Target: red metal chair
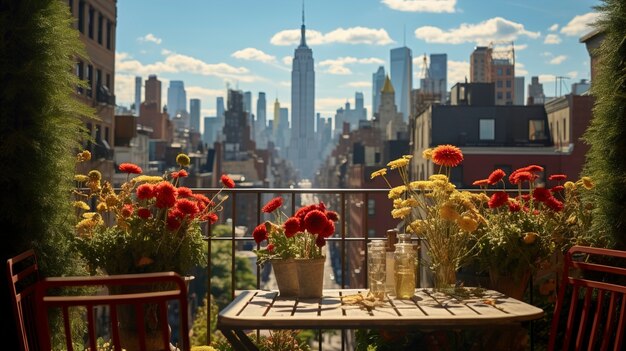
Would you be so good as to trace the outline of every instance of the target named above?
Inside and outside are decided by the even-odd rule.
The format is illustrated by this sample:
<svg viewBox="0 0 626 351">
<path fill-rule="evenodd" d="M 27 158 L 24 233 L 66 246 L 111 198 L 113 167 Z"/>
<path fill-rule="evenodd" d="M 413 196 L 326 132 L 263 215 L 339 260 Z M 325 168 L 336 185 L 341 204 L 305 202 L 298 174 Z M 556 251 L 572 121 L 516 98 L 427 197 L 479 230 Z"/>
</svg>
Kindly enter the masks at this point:
<svg viewBox="0 0 626 351">
<path fill-rule="evenodd" d="M 180 345 L 176 346 L 178 350 L 186 351 L 190 349 L 189 338 L 187 291 L 186 284 L 183 278 L 174 272 L 155 273 L 86 277 L 63 277 L 45 278 L 37 284 L 36 294 L 38 306 L 38 320 L 39 342 L 44 350 L 51 350 L 51 335 L 48 320 L 48 311 L 52 308 L 60 308 L 63 319 L 63 325 L 67 349 L 72 351 L 73 329 L 70 323 L 72 311 L 78 310 L 86 315 L 87 327 L 87 344 L 90 350 L 96 350 L 97 327 L 95 307 L 108 307 L 110 321 L 106 327 L 110 332 L 112 345 L 117 351 L 123 347 L 128 350 L 135 349 L 131 346 L 121 344 L 120 322 L 122 313 L 117 307 L 124 306 L 132 306 L 134 323 L 133 335 L 136 339 L 138 350 L 171 350 L 168 317 L 168 302 L 177 301 L 179 307 Z M 151 307 L 155 313 L 154 327 L 158 330 L 157 345 L 148 343 L 146 322 L 151 317 L 146 313 Z M 87 294 L 79 290 L 77 295 L 68 293 L 60 295 L 49 292 L 53 291 L 58 292 L 61 287 L 66 293 L 69 288 L 84 288 L 87 287 L 107 287 L 104 295 Z M 119 287 L 130 288 L 130 292 L 110 293 L 110 291 L 120 292 Z"/>
<path fill-rule="evenodd" d="M 626 325 L 626 277 L 626 268 L 602 264 L 609 260 L 624 266 L 626 262 L 626 251 L 577 246 L 573 246 L 565 256 L 564 271 L 554 312 L 549 341 L 549 350 L 605 350 L 612 349 L 616 351 L 622 350 Z M 568 317 L 566 322 L 559 318 L 566 312 Z"/>
<path fill-rule="evenodd" d="M 31 249 L 17 256 L 7 260 L 7 273 L 9 284 L 11 298 L 21 351 L 26 351 L 39 350 L 37 343 L 36 314 L 35 287 L 39 280 L 39 272 L 35 252 Z"/>
</svg>

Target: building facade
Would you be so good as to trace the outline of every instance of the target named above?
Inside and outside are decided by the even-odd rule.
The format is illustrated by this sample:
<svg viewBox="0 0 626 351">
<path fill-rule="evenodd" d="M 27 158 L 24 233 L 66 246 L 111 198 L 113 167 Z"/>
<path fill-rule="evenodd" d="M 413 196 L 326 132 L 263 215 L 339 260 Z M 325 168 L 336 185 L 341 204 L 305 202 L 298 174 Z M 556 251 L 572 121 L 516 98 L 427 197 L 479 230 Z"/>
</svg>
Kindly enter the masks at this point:
<svg viewBox="0 0 626 351">
<path fill-rule="evenodd" d="M 380 93 L 383 87 L 385 80 L 385 76 L 386 78 L 384 67 L 380 66 L 376 72 L 372 76 L 372 114 L 377 113 L 379 108 L 380 102 Z"/>
<path fill-rule="evenodd" d="M 401 47 L 390 50 L 390 68 L 391 82 L 395 90 L 395 103 L 403 117 L 405 123 L 409 121 L 410 107 L 410 96 L 413 84 L 412 83 L 413 76 L 412 65 L 412 51 L 407 47 Z"/>
<path fill-rule="evenodd" d="M 141 102 L 141 92 L 143 84 L 143 80 L 141 76 L 136 76 L 135 79 L 135 86 L 134 107 L 134 115 L 137 116 L 139 115 Z"/>
<path fill-rule="evenodd" d="M 201 100 L 199 99 L 190 99 L 190 105 L 189 103 L 190 109 L 190 129 L 196 132 L 200 132 L 200 122 L 201 104 Z"/>
<path fill-rule="evenodd" d="M 171 80 L 168 89 L 167 94 L 168 98 L 167 105 L 167 110 L 171 119 L 175 118 L 176 114 L 187 114 L 187 99 L 183 81 Z"/>
</svg>

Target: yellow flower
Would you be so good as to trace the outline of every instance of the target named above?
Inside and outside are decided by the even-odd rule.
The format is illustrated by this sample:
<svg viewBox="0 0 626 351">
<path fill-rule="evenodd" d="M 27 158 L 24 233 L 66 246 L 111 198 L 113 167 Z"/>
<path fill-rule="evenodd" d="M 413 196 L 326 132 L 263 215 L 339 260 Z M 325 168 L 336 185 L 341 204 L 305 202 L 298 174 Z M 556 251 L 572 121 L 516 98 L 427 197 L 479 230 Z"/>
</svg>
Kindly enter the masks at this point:
<svg viewBox="0 0 626 351">
<path fill-rule="evenodd" d="M 418 201 L 412 197 L 402 201 L 401 206 L 404 207 L 418 207 L 419 205 Z"/>
<path fill-rule="evenodd" d="M 409 164 L 409 159 L 404 158 L 400 158 L 389 162 L 387 165 L 392 170 L 397 168 L 404 167 Z"/>
<path fill-rule="evenodd" d="M 74 201 L 73 204 L 74 207 L 79 209 L 88 210 L 90 209 L 89 205 L 83 201 Z"/>
<path fill-rule="evenodd" d="M 394 199 L 398 198 L 407 190 L 406 186 L 402 185 L 400 186 L 395 187 L 391 189 L 390 190 L 388 196 L 389 199 Z"/>
<path fill-rule="evenodd" d="M 106 206 L 108 207 L 112 207 L 116 206 L 119 200 L 117 196 L 113 193 L 107 195 L 105 199 Z"/>
<path fill-rule="evenodd" d="M 100 181 L 102 177 L 101 173 L 100 172 L 96 170 L 93 170 L 88 173 L 88 175 L 89 179 L 93 181 Z"/>
<path fill-rule="evenodd" d="M 86 219 L 90 219 L 97 215 L 97 213 L 93 212 L 87 212 L 83 214 L 82 217 Z"/>
<path fill-rule="evenodd" d="M 461 229 L 468 232 L 472 232 L 476 230 L 478 227 L 478 222 L 474 219 L 469 216 L 463 216 L 457 219 L 457 223 Z"/>
<path fill-rule="evenodd" d="M 577 187 L 575 183 L 571 181 L 568 181 L 564 183 L 564 188 L 569 191 L 575 190 Z"/>
<path fill-rule="evenodd" d="M 581 178 L 580 181 L 585 189 L 589 190 L 593 189 L 595 185 L 593 181 L 590 177 L 585 176 Z"/>
<path fill-rule="evenodd" d="M 422 157 L 427 160 L 431 160 L 432 158 L 433 153 L 433 149 L 431 148 L 426 148 L 422 153 Z"/>
<path fill-rule="evenodd" d="M 393 218 L 400 218 L 402 219 L 406 217 L 410 214 L 412 209 L 409 207 L 405 207 L 403 208 L 395 209 L 391 211 L 391 214 Z"/>
<path fill-rule="evenodd" d="M 101 202 L 97 204 L 96 209 L 99 212 L 103 212 L 107 210 L 107 204 L 105 202 Z"/>
<path fill-rule="evenodd" d="M 409 160 L 413 158 L 413 155 L 403 155 L 402 158 Z"/>
<path fill-rule="evenodd" d="M 91 160 L 91 153 L 87 150 L 85 150 L 77 154 L 77 160 L 78 162 L 82 162 Z"/>
<path fill-rule="evenodd" d="M 387 170 L 388 169 L 385 168 L 381 169 L 371 173 L 371 179 L 373 179 L 379 176 L 385 176 L 387 172 Z"/>
<path fill-rule="evenodd" d="M 443 181 L 448 181 L 448 177 L 446 175 L 440 174 L 434 174 L 429 177 L 429 180 L 434 181 L 438 181 L 436 180 Z"/>
<path fill-rule="evenodd" d="M 78 182 L 85 182 L 89 180 L 89 176 L 79 174 L 74 176 L 74 180 Z"/>
<path fill-rule="evenodd" d="M 84 236 L 89 236 L 96 225 L 98 223 L 94 222 L 91 218 L 87 219 L 84 219 L 77 223 L 75 227 L 77 232 L 79 236 L 86 237 Z"/>
<path fill-rule="evenodd" d="M 131 180 L 131 182 L 140 183 L 138 182 L 156 183 L 162 181 L 163 181 L 163 177 L 159 176 L 139 175 Z"/>
<path fill-rule="evenodd" d="M 447 220 L 452 221 L 456 220 L 460 215 L 456 211 L 454 208 L 453 204 L 449 203 L 445 203 L 439 210 L 439 216 L 443 219 Z"/>
<path fill-rule="evenodd" d="M 409 186 L 411 190 L 416 190 L 416 189 L 420 190 L 424 190 L 432 188 L 433 184 L 431 181 L 427 181 L 421 180 L 419 181 L 414 181 L 409 183 Z"/>
<path fill-rule="evenodd" d="M 536 240 L 538 236 L 538 234 L 534 232 L 526 232 L 528 233 L 524 233 L 523 239 L 524 243 L 529 244 L 533 244 Z"/>
<path fill-rule="evenodd" d="M 176 163 L 180 165 L 182 167 L 187 167 L 189 166 L 191 161 L 189 157 L 185 154 L 181 153 L 182 154 L 177 155 L 176 159 Z"/>
<path fill-rule="evenodd" d="M 412 233 L 419 234 L 421 231 L 424 225 L 424 221 L 422 220 L 416 220 L 412 222 L 408 225 L 407 232 Z"/>
<path fill-rule="evenodd" d="M 399 208 L 404 206 L 402 206 L 403 200 L 401 198 L 397 198 L 393 200 L 393 207 L 395 208 Z"/>
</svg>

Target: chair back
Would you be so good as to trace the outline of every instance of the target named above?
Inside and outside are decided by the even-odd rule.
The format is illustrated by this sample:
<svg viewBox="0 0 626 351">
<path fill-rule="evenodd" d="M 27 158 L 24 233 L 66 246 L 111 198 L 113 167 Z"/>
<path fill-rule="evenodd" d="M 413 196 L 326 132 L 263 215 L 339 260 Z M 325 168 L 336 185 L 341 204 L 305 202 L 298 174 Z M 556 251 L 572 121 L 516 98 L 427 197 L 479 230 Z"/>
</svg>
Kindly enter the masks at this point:
<svg viewBox="0 0 626 351">
<path fill-rule="evenodd" d="M 37 340 L 36 315 L 35 287 L 39 280 L 39 272 L 35 253 L 32 249 L 7 260 L 7 274 L 14 317 L 16 325 L 20 347 L 22 351 L 28 351 L 39 350 L 36 340 Z"/>
<path fill-rule="evenodd" d="M 77 339 L 85 342 L 84 349 L 97 350 L 97 338 L 105 333 L 110 339 L 111 350 L 169 350 L 174 347 L 170 345 L 170 327 L 168 319 L 168 305 L 172 310 L 174 301 L 178 303 L 179 342 L 175 347 L 179 350 L 186 351 L 190 349 L 187 292 L 186 284 L 182 277 L 173 272 L 154 273 L 85 277 L 63 277 L 45 278 L 37 285 L 36 296 L 40 307 L 38 311 L 39 343 L 46 350 L 51 350 L 51 336 L 48 315 L 49 310 L 54 309 L 60 310 L 63 322 L 63 329 L 67 350 L 71 351 L 75 349 L 73 344 Z M 76 330 L 71 321 L 76 314 L 84 316 L 87 326 L 87 332 Z"/>
<path fill-rule="evenodd" d="M 551 328 L 548 350 L 622 350 L 626 324 L 626 267 L 626 251 L 578 246 L 574 246 L 566 253 L 564 261 L 564 270 L 560 285 Z"/>
</svg>

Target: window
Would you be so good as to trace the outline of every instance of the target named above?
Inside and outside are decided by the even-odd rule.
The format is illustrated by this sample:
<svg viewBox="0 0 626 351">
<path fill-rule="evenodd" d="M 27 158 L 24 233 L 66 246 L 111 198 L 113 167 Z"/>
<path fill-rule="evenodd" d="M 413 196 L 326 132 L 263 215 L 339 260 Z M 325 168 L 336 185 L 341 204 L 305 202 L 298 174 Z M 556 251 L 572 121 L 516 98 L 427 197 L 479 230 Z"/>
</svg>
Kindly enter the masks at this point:
<svg viewBox="0 0 626 351">
<path fill-rule="evenodd" d="M 80 2 L 79 0 L 78 15 L 78 28 L 81 33 L 84 33 L 84 29 L 85 25 L 84 21 L 85 21 L 84 15 L 85 9 L 85 2 L 81 0 Z"/>
<path fill-rule="evenodd" d="M 96 72 L 96 86 L 98 86 L 102 85 L 102 71 L 101 69 L 97 69 Z"/>
<path fill-rule="evenodd" d="M 545 128 L 545 124 L 543 120 L 529 120 L 529 140 L 533 141 L 534 140 L 546 140 L 547 138 Z"/>
<path fill-rule="evenodd" d="M 503 95 L 501 91 L 499 91 L 498 93 L 497 91 L 496 98 L 497 100 L 501 100 L 503 99 Z"/>
<path fill-rule="evenodd" d="M 87 92 L 87 96 L 90 97 L 92 97 L 93 79 L 93 65 L 88 65 L 87 70 L 87 76 L 86 78 L 88 82 Z"/>
<path fill-rule="evenodd" d="M 496 84 L 498 88 L 502 88 L 503 86 L 502 80 L 497 80 Z"/>
<path fill-rule="evenodd" d="M 509 100 L 511 99 L 511 93 L 512 92 L 508 91 L 506 93 L 506 99 Z"/>
<path fill-rule="evenodd" d="M 94 19 L 95 11 L 93 7 L 91 6 L 89 7 L 88 24 L 87 23 L 88 30 L 88 34 L 89 38 L 93 39 L 94 37 Z"/>
<path fill-rule="evenodd" d="M 368 199 L 368 205 L 367 203 L 368 209 L 368 215 L 370 216 L 374 216 L 375 214 L 375 200 L 373 199 Z"/>
<path fill-rule="evenodd" d="M 98 19 L 98 25 L 97 40 L 100 45 L 102 45 L 103 41 L 103 25 L 104 19 L 102 15 L 103 14 L 99 14 Z"/>
<path fill-rule="evenodd" d="M 111 90 L 111 76 L 108 72 L 106 75 L 106 85 L 109 90 L 110 92 Z"/>
<path fill-rule="evenodd" d="M 495 140 L 495 120 L 493 119 L 480 119 L 479 122 L 479 139 L 482 140 Z"/>
<path fill-rule="evenodd" d="M 503 71 L 502 68 L 497 68 L 497 74 L 498 76 L 502 76 L 503 75 Z"/>
<path fill-rule="evenodd" d="M 506 86 L 507 88 L 511 88 L 511 80 L 506 80 Z"/>
<path fill-rule="evenodd" d="M 112 25 L 111 21 L 107 19 L 106 38 L 106 47 L 107 49 L 111 49 L 112 41 Z"/>
<path fill-rule="evenodd" d="M 77 71 L 76 73 L 79 79 L 82 80 L 84 79 L 84 65 L 83 61 L 78 61 L 76 67 Z M 77 90 L 79 94 L 82 94 L 83 92 L 83 88 L 79 86 Z"/>
</svg>

